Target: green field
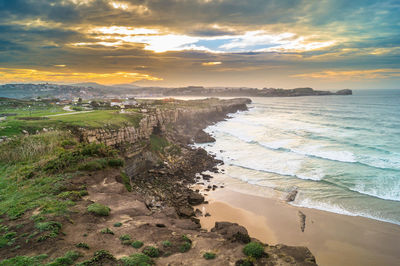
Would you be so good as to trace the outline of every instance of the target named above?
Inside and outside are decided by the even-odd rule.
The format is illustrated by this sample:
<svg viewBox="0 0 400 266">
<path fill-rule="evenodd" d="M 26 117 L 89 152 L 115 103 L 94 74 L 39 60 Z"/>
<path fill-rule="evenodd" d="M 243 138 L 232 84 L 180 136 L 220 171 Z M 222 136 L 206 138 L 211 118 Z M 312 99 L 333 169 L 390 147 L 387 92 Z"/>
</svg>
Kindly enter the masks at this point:
<svg viewBox="0 0 400 266">
<path fill-rule="evenodd" d="M 98 110 L 87 112 L 67 112 L 62 109 L 62 106 L 24 101 L 12 100 L 8 103 L 3 99 L 0 103 L 0 114 L 7 115 L 6 119 L 0 122 L 0 136 L 10 136 L 22 134 L 23 130 L 33 134 L 44 129 L 70 129 L 78 127 L 91 128 L 116 128 L 124 126 L 133 126 L 137 127 L 142 117 L 140 113 L 134 112 L 121 114 L 116 110 Z"/>
</svg>

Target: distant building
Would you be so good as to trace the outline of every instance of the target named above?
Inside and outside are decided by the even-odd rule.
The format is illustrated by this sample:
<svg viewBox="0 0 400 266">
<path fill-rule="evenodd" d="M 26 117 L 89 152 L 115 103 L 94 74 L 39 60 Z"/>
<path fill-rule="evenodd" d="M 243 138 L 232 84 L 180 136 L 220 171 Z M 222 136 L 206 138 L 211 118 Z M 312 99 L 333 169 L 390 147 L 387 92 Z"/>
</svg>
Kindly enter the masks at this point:
<svg viewBox="0 0 400 266">
<path fill-rule="evenodd" d="M 123 104 L 125 108 L 132 108 L 138 105 L 137 101 L 133 99 L 134 100 L 130 99 L 132 100 L 127 100 L 121 103 Z"/>
</svg>

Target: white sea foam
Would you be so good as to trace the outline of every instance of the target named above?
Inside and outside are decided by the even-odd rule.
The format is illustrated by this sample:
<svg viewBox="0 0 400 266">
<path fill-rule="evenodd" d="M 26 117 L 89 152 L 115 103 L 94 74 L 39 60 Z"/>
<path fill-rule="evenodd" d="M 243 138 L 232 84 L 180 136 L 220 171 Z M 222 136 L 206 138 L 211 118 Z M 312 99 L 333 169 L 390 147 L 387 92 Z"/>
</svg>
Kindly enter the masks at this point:
<svg viewBox="0 0 400 266">
<path fill-rule="evenodd" d="M 369 186 L 368 188 L 365 184 L 358 184 L 357 183 L 355 187 L 350 187 L 349 189 L 356 192 L 367 195 L 375 197 L 386 200 L 399 201 L 400 201 L 400 183 L 395 181 L 390 185 L 374 184 L 373 183 L 373 187 Z"/>
<path fill-rule="evenodd" d="M 295 148 L 291 148 L 290 151 L 300 154 L 308 156 L 312 156 L 330 160 L 344 162 L 348 162 L 352 163 L 357 162 L 354 153 L 350 152 L 351 151 L 335 150 L 324 150 L 322 146 L 302 146 L 304 147 Z"/>
<path fill-rule="evenodd" d="M 400 221 L 392 219 L 388 219 L 382 216 L 383 215 L 378 213 L 372 214 L 367 212 L 350 210 L 345 207 L 338 204 L 327 203 L 320 201 L 315 201 L 308 198 L 304 198 L 300 200 L 294 200 L 296 201 L 289 203 L 294 206 L 307 208 L 316 209 L 339 214 L 351 216 L 359 216 L 372 219 L 381 221 L 400 225 Z"/>
</svg>

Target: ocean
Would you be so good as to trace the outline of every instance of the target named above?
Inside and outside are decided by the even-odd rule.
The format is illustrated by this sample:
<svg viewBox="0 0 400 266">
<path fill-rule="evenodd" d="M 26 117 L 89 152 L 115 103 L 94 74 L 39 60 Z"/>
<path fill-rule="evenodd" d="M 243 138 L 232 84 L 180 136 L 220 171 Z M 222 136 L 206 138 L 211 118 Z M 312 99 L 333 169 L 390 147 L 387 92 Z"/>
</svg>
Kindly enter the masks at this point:
<svg viewBox="0 0 400 266">
<path fill-rule="evenodd" d="M 205 131 L 215 137 L 216 143 L 197 144 L 224 161 L 224 175 L 223 179 L 225 183 L 246 184 L 243 188 L 246 193 L 252 194 L 256 191 L 267 197 L 277 197 L 283 200 L 291 190 L 298 189 L 298 195 L 292 205 L 323 210 L 348 215 L 357 215 L 392 223 L 400 224 L 400 90 L 358 90 L 351 96 L 323 96 L 280 98 L 253 98 L 248 111 L 232 114 L 228 120 L 209 126 Z"/>
</svg>

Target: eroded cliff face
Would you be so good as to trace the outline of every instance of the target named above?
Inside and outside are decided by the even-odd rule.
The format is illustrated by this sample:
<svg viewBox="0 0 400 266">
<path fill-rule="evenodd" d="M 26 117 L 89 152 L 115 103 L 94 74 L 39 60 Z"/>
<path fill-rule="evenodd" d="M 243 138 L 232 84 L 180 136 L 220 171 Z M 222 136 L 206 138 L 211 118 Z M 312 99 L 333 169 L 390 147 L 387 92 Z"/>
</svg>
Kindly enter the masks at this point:
<svg viewBox="0 0 400 266">
<path fill-rule="evenodd" d="M 113 129 L 101 128 L 103 129 L 80 129 L 79 133 L 81 140 L 91 143 L 96 142 L 105 144 L 109 146 L 116 146 L 127 143 L 132 144 L 138 143 L 141 140 L 148 139 L 150 135 L 156 132 L 165 134 L 176 141 L 189 143 L 195 134 L 200 130 L 211 124 L 224 119 L 227 114 L 239 111 L 247 110 L 247 104 L 251 103 L 251 99 L 239 98 L 238 99 L 222 100 L 218 100 L 214 99 L 204 102 L 204 106 L 194 106 L 189 109 L 188 107 L 178 107 L 174 109 L 164 109 L 158 108 L 144 116 L 137 127 L 130 126 Z"/>
</svg>

